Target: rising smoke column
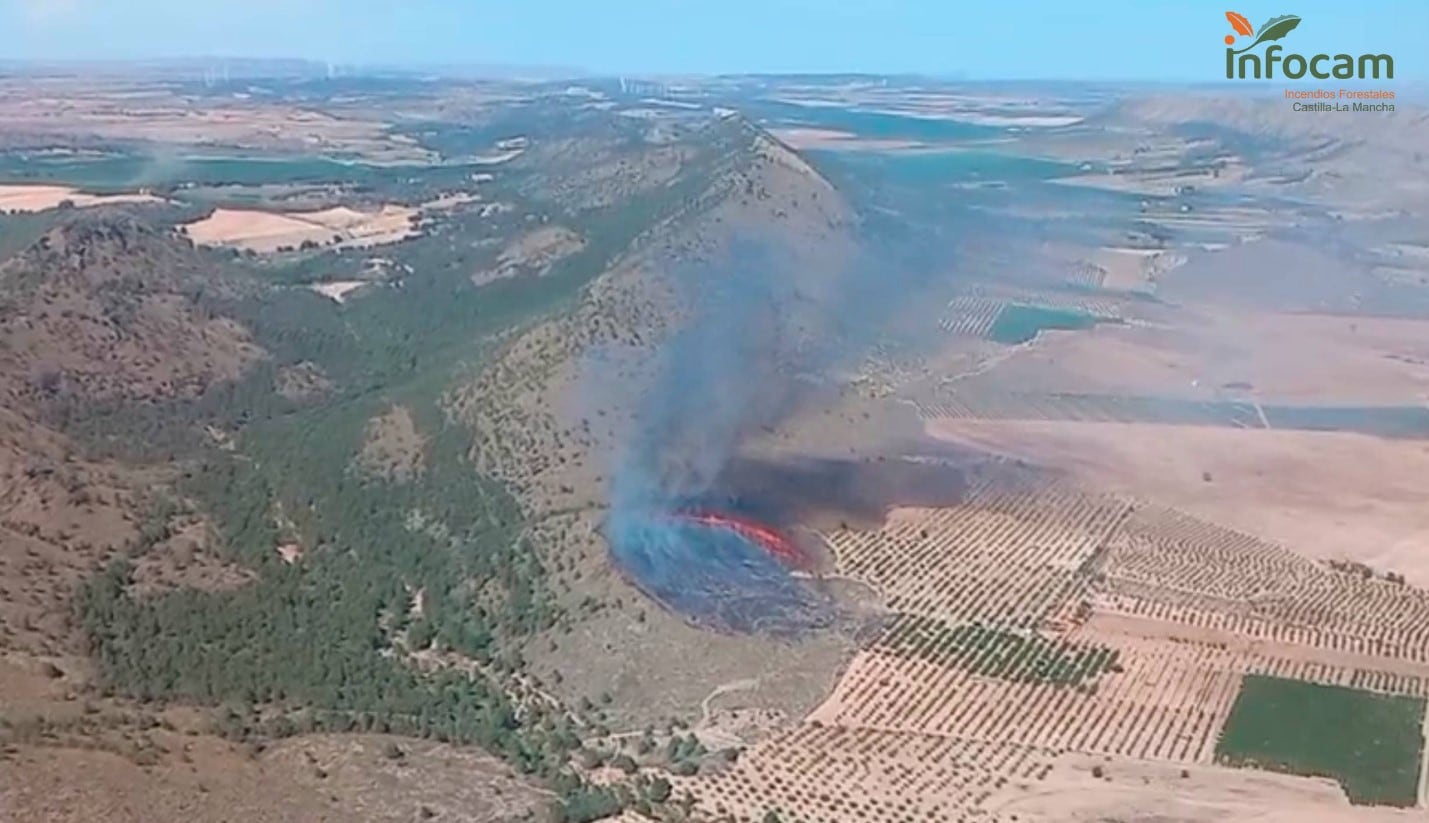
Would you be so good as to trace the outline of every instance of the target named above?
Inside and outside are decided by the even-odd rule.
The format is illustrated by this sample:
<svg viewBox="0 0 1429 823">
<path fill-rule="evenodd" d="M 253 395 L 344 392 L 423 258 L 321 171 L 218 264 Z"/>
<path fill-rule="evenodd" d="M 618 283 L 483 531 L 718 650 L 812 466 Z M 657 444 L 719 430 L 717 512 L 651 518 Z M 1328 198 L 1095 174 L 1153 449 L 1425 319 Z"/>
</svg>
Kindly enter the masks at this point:
<svg viewBox="0 0 1429 823">
<path fill-rule="evenodd" d="M 664 510 L 673 501 L 697 498 L 706 494 L 742 438 L 755 427 L 775 419 L 786 398 L 779 359 L 786 342 L 785 320 L 778 313 L 794 299 L 794 283 L 773 273 L 769 256 L 755 249 L 741 249 L 728 267 L 689 266 L 672 274 L 678 300 L 690 311 L 689 321 L 659 351 L 655 379 L 637 405 L 636 426 L 626 444 L 617 473 L 613 504 L 618 508 L 654 505 Z"/>
<path fill-rule="evenodd" d="M 724 262 L 688 266 L 670 274 L 675 296 L 689 317 L 659 351 L 654 379 L 642 395 L 613 479 L 611 511 L 605 530 L 616 565 L 652 598 L 702 624 L 741 631 L 796 631 L 828 622 L 833 613 L 827 597 L 790 572 L 800 564 L 787 552 L 769 550 L 779 542 L 760 540 L 758 530 L 671 514 L 719 511 L 725 504 L 719 484 L 746 437 L 777 423 L 812 391 L 832 368 L 859 360 L 875 341 L 901 329 L 924 328 L 913 323 L 890 327 L 892 312 L 924 298 L 928 279 L 941 269 L 900 267 L 892 254 L 843 261 L 827 270 L 815 270 L 777 244 L 753 240 L 735 249 Z"/>
<path fill-rule="evenodd" d="M 750 431 L 774 421 L 789 401 L 789 367 L 795 360 L 796 328 L 788 308 L 799 301 L 797 278 L 781 277 L 772 254 L 748 246 L 737 250 L 729 266 L 691 266 L 672 275 L 678 301 L 691 312 L 688 321 L 659 351 L 655 378 L 637 405 L 635 424 L 618 462 L 606 532 L 616 564 L 652 598 L 706 626 L 741 631 L 793 631 L 822 623 L 829 616 L 825 599 L 789 574 L 789 569 L 748 532 L 691 515 L 714 495 L 714 485 L 741 441 Z"/>
</svg>

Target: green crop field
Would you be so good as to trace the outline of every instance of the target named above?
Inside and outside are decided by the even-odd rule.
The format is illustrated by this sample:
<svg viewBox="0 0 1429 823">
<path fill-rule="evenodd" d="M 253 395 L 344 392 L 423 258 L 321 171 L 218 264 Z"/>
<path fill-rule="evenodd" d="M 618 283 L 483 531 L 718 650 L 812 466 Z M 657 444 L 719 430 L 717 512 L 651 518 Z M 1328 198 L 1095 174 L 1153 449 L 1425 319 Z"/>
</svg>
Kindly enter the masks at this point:
<svg viewBox="0 0 1429 823">
<path fill-rule="evenodd" d="M 1042 331 L 1050 329 L 1071 330 L 1090 328 L 1098 322 L 1096 317 L 1079 311 L 1017 304 L 1004 306 L 998 314 L 987 336 L 995 342 L 1013 345 L 1027 342 L 1033 339 Z"/>
<path fill-rule="evenodd" d="M 1421 698 L 1385 695 L 1341 687 L 1319 685 L 1260 675 L 1246 675 L 1217 747 L 1217 759 L 1228 764 L 1251 766 L 1301 775 L 1333 778 L 1339 782 L 1353 804 L 1412 806 L 1416 801 L 1423 745 L 1422 728 L 1426 702 Z"/>
</svg>

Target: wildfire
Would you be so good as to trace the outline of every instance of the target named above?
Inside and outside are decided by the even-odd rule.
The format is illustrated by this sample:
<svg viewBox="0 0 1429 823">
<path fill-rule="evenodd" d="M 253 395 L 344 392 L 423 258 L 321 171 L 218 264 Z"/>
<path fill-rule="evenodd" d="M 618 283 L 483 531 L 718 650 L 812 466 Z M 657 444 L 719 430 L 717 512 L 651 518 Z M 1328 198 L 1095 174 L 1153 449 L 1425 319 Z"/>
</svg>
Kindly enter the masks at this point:
<svg viewBox="0 0 1429 823">
<path fill-rule="evenodd" d="M 812 569 L 813 563 L 806 553 L 780 532 L 764 524 L 740 516 L 722 512 L 697 510 L 680 512 L 674 515 L 683 520 L 706 526 L 728 529 L 761 547 L 781 562 L 796 569 L 807 571 Z"/>
</svg>

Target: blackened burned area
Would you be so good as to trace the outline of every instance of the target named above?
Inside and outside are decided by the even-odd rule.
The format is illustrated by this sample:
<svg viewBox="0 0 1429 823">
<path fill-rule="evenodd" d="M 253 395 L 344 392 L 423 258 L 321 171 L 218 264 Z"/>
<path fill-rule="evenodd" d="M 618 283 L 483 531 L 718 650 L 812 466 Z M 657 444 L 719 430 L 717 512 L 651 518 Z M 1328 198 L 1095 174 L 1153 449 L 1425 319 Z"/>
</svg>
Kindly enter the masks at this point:
<svg viewBox="0 0 1429 823">
<path fill-rule="evenodd" d="M 784 528 L 797 524 L 826 526 L 841 522 L 875 526 L 893 506 L 951 506 L 962 500 L 970 473 L 978 463 L 977 458 L 942 448 L 939 453 L 851 460 L 820 458 L 795 458 L 784 460 L 736 458 L 728 463 L 716 487 L 722 495 L 707 502 Z"/>
<path fill-rule="evenodd" d="M 881 520 L 894 505 L 947 506 L 962 500 L 971 469 L 967 460 L 891 457 L 858 461 L 798 457 L 782 461 L 746 458 L 732 458 L 709 493 L 665 506 L 615 509 L 606 527 L 618 565 L 648 596 L 704 627 L 725 631 L 787 635 L 825 626 L 839 619 L 837 604 L 820 583 L 817 571 L 823 549 L 811 532 L 798 527 L 813 523 L 855 522 L 869 526 Z"/>
<path fill-rule="evenodd" d="M 607 524 L 607 535 L 619 567 L 636 586 L 656 601 L 704 627 L 722 631 L 788 635 L 828 625 L 835 617 L 832 601 L 824 592 L 791 574 L 786 564 L 745 532 L 671 511 L 616 509 Z"/>
</svg>

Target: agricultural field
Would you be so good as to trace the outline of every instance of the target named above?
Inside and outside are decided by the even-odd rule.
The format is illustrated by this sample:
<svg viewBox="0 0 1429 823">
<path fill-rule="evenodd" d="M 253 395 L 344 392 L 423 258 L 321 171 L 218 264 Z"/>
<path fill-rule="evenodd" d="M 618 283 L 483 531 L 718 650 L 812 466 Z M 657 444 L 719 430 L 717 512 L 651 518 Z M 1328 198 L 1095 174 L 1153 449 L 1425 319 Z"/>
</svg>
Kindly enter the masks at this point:
<svg viewBox="0 0 1429 823">
<path fill-rule="evenodd" d="M 1155 168 L 1189 148 L 1170 140 L 1159 162 L 1142 156 L 1108 178 L 1144 194 L 1128 231 L 1094 246 L 1058 248 L 1049 264 L 1008 282 L 964 282 L 939 315 L 940 345 L 914 356 L 871 356 L 834 415 L 851 420 L 884 402 L 915 408 L 933 440 L 992 458 L 994 469 L 974 472 L 955 505 L 891 507 L 880 522 L 824 527 L 830 558 L 827 580 L 856 587 L 878 616 L 828 697 L 796 727 L 754 744 L 731 769 L 687 780 L 701 810 L 738 820 L 787 819 L 1123 820 L 1157 807 L 1175 820 L 1407 820 L 1422 812 L 1423 702 L 1429 693 L 1425 632 L 1429 582 L 1418 556 L 1426 530 L 1413 489 L 1429 480 L 1422 462 L 1428 430 L 1421 312 L 1387 316 L 1353 308 L 1349 290 L 1367 286 L 1357 267 L 1336 259 L 1354 285 L 1330 283 L 1328 255 L 1301 251 L 1280 269 L 1268 261 L 1289 242 L 1242 250 L 1307 218 L 1294 208 L 1265 208 L 1199 191 L 1240 185 L 1246 160 L 1228 153 L 1192 177 Z M 1405 709 L 1381 738 L 1394 741 L 1390 769 L 1371 748 L 1345 747 L 1331 767 L 1286 769 L 1225 754 L 1247 716 L 1265 717 L 1294 751 L 1306 751 L 1292 716 L 1247 709 L 1261 681 L 1354 696 Z M 948 776 L 923 739 L 955 746 L 984 789 L 958 796 L 959 813 L 919 805 L 937 791 L 888 792 L 929 779 L 960 788 L 968 778 Z M 878 159 L 846 134 L 815 134 L 807 121 L 792 138 L 819 147 L 819 168 L 840 171 L 832 156 L 847 153 L 849 167 L 895 166 L 898 147 Z M 812 760 L 801 747 L 826 739 L 889 741 L 808 793 L 805 773 L 841 767 L 843 755 L 824 751 Z M 1255 277 L 1251 259 L 1274 274 L 1235 297 L 1228 279 Z M 1397 788 L 1351 788 L 1345 775 L 1381 774 Z M 1304 271 L 1321 290 L 1307 300 L 1287 273 Z M 922 216 L 913 202 L 889 199 L 887 207 Z M 1038 763 L 1028 774 L 1003 763 Z"/>
<path fill-rule="evenodd" d="M 1422 730 L 1425 713 L 1425 699 L 1388 695 L 1261 676 L 1246 677 L 1216 749 L 1220 761 L 1337 779 L 1355 803 L 1411 806 L 1417 801 L 1424 745 Z"/>
<path fill-rule="evenodd" d="M 1010 492 L 989 480 L 952 509 L 895 510 L 880 530 L 829 533 L 839 573 L 867 583 L 895 613 L 884 632 L 860 651 L 828 700 L 808 717 L 822 728 L 853 728 L 1020 746 L 1054 756 L 1074 752 L 1208 768 L 1241 762 L 1223 755 L 1232 717 L 1248 699 L 1245 684 L 1268 680 L 1374 695 L 1392 695 L 1412 708 L 1429 695 L 1429 663 L 1423 647 L 1425 593 L 1397 577 L 1350 565 L 1325 565 L 1266 541 L 1131 498 L 1099 497 L 1060 486 L 1034 486 Z M 1408 803 L 1414 802 L 1421 761 L 1418 748 L 1406 751 L 1397 769 L 1411 775 Z M 1401 738 L 1422 744 L 1421 713 L 1398 723 Z M 956 608 L 908 593 L 926 589 L 955 594 Z M 1087 541 L 1069 555 L 1055 552 L 1058 532 Z M 1371 753 L 1346 758 L 1363 771 L 1380 769 Z M 1366 794 L 1350 791 L 1353 803 L 1375 802 Z M 983 551 L 995 552 L 996 561 L 982 566 Z"/>
<path fill-rule="evenodd" d="M 853 390 L 757 441 L 772 451 L 813 448 L 875 462 L 890 455 L 965 466 L 953 503 L 893 503 L 876 516 L 820 524 L 829 559 L 814 579 L 856 592 L 858 607 L 870 612 L 855 653 L 826 698 L 798 723 L 754 742 L 730 765 L 678 781 L 708 817 L 741 820 L 1133 820 L 1153 810 L 1170 820 L 1410 820 L 1422 816 L 1423 710 L 1393 720 L 1391 769 L 1369 748 L 1346 747 L 1331 768 L 1286 770 L 1225 755 L 1247 716 L 1264 717 L 1292 750 L 1306 752 L 1292 716 L 1254 710 L 1256 683 L 1271 681 L 1412 708 L 1429 696 L 1422 506 L 1426 447 L 1425 292 L 1402 272 L 1385 282 L 1365 265 L 1367 240 L 1333 227 L 1306 204 L 1334 197 L 1284 170 L 1323 159 L 1334 139 L 1317 135 L 1194 135 L 1131 127 L 1114 137 L 1075 125 L 1014 138 L 1029 154 L 1066 163 L 988 163 L 932 150 L 968 121 L 900 125 L 889 100 L 880 113 L 825 113 L 820 106 L 767 105 L 760 113 L 842 189 L 905 224 L 974 221 L 959 204 L 1075 225 L 1031 254 L 958 261 L 956 293 L 942 299 L 925 348 L 901 357 L 891 347 L 861 360 Z M 893 407 L 919 414 L 926 439 L 859 426 Z M 852 87 L 789 89 L 791 101 L 882 98 Z M 1400 781 L 1388 806 L 1343 778 L 1373 773 Z M 1178 104 L 1160 99 L 1128 108 L 1168 125 Z M 1274 156 L 1276 185 L 1250 171 Z M 934 93 L 906 106 L 928 116 Z M 1422 235 L 1418 215 L 1394 236 Z"/>
<path fill-rule="evenodd" d="M 1182 399 L 1255 401 L 1265 405 L 1306 406 L 1416 406 L 1429 386 L 1429 352 L 1425 345 L 1426 322 L 1422 319 L 1389 317 L 1358 318 L 1353 315 L 1287 314 L 1268 315 L 1191 306 L 1172 313 L 1162 304 L 1124 302 L 1115 306 L 1085 307 L 1091 313 L 1137 321 L 1102 325 L 1081 333 L 1050 336 L 1015 351 L 977 389 L 988 394 L 1005 387 L 1069 394 L 1148 395 Z"/>
<path fill-rule="evenodd" d="M 291 251 L 329 245 L 346 246 L 368 246 L 399 242 L 412 234 L 417 211 L 400 207 L 386 206 L 377 211 L 366 213 L 343 207 L 314 212 L 275 213 L 224 209 L 217 209 L 206 218 L 184 226 L 185 233 L 197 243 L 206 245 L 227 246 L 261 252 Z"/>
<path fill-rule="evenodd" d="M 1013 781 L 1032 783 L 1050 772 L 1051 752 L 1018 746 L 957 739 L 945 736 L 831 726 L 812 721 L 785 735 L 756 745 L 726 770 L 715 775 L 676 782 L 678 788 L 688 787 L 698 797 L 696 808 L 713 818 L 730 815 L 739 820 L 761 820 L 772 811 L 780 818 L 833 823 L 852 819 L 875 821 L 938 821 L 955 819 Z"/>
<path fill-rule="evenodd" d="M 147 203 L 160 202 L 158 198 L 143 193 L 123 194 L 93 194 L 83 193 L 72 187 L 44 185 L 0 185 L 0 214 L 39 212 L 64 207 L 77 208 L 128 203 Z"/>
<path fill-rule="evenodd" d="M 957 622 L 995 613 L 1009 624 L 1033 625 L 1055 607 L 1075 584 L 1078 568 L 1092 556 L 1127 510 L 1123 502 L 1055 486 L 1030 490 L 1019 488 L 993 474 L 967 493 L 968 504 L 949 510 L 902 510 L 892 513 L 886 526 L 875 532 L 843 530 L 829 536 L 839 572 L 858 577 L 879 592 L 891 609 Z"/>
<path fill-rule="evenodd" d="M 1095 317 L 1069 310 L 1012 304 L 1001 308 L 987 332 L 988 336 L 996 342 L 1011 345 L 1025 343 L 1034 339 L 1044 330 L 1078 330 L 1092 327 L 1097 322 Z"/>
<path fill-rule="evenodd" d="M 948 304 L 946 313 L 940 323 L 945 330 L 955 335 L 973 337 L 982 337 L 988 334 L 1005 304 L 994 298 L 964 297 L 955 299 Z"/>
<path fill-rule="evenodd" d="M 941 419 L 929 423 L 930 432 L 951 442 L 974 445 L 1014 459 L 1036 460 L 1063 471 L 1089 489 L 1147 499 L 1233 531 L 1254 536 L 1310 559 L 1360 563 L 1375 569 L 1380 578 L 1391 571 L 1422 588 L 1429 583 L 1415 539 L 1429 525 L 1413 491 L 1429 471 L 1423 441 L 1381 438 L 1342 432 L 1296 432 L 1204 425 L 1177 426 L 1090 422 L 1027 422 Z"/>
<path fill-rule="evenodd" d="M 970 296 L 957 298 L 950 302 L 939 326 L 954 335 L 984 338 L 1003 345 L 1018 345 L 1034 340 L 1043 330 L 1071 331 L 1091 328 L 1104 319 L 1086 312 L 1086 302 L 1074 299 L 1050 300 L 1038 306 L 987 297 Z M 1115 306 L 1102 306 L 1115 314 Z M 1063 303 L 1065 307 L 1058 307 L 1054 303 Z"/>
</svg>

